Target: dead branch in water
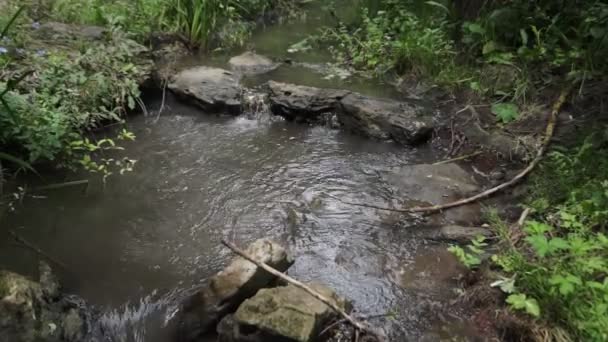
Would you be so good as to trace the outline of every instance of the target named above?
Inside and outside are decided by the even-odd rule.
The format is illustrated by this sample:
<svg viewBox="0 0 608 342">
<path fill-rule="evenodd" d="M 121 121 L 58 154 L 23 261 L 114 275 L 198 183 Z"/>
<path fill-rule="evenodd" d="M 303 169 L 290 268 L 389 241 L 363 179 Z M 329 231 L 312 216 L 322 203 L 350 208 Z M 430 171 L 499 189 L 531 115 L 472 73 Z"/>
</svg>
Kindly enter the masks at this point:
<svg viewBox="0 0 608 342">
<path fill-rule="evenodd" d="M 55 264 L 60 266 L 66 270 L 70 269 L 67 266 L 67 265 L 46 253 L 39 248 L 23 238 L 16 233 L 16 232 L 12 230 L 8 232 L 12 235 L 16 242 L 31 250 L 40 256 L 41 256 L 47 259 Z"/>
<path fill-rule="evenodd" d="M 440 165 L 449 163 L 466 159 L 474 157 L 479 155 L 483 153 L 482 151 L 476 151 L 476 152 L 469 154 L 453 158 L 446 160 L 441 161 L 431 164 L 434 165 Z"/>
<path fill-rule="evenodd" d="M 554 134 L 557 117 L 571 90 L 572 85 L 563 89 L 560 95 L 554 104 L 545 130 L 545 134 L 541 145 L 537 151 L 536 156 L 529 165 L 510 180 L 473 196 L 445 204 L 423 207 L 415 207 L 403 209 L 398 209 L 357 203 L 347 202 L 337 198 L 341 202 L 346 204 L 373 208 L 381 210 L 405 213 L 426 213 L 439 211 L 475 202 L 483 198 L 487 197 L 514 185 L 524 178 L 538 165 L 547 149 Z"/>
<path fill-rule="evenodd" d="M 236 254 L 249 261 L 273 275 L 303 290 L 315 298 L 328 306 L 343 317 L 348 322 L 358 331 L 363 331 L 375 337 L 380 341 L 384 341 L 383 335 L 377 332 L 366 323 L 360 322 L 355 319 L 324 296 L 305 284 L 285 274 L 280 272 L 267 264 L 256 260 L 245 252 L 223 238 L 222 243 Z"/>
</svg>

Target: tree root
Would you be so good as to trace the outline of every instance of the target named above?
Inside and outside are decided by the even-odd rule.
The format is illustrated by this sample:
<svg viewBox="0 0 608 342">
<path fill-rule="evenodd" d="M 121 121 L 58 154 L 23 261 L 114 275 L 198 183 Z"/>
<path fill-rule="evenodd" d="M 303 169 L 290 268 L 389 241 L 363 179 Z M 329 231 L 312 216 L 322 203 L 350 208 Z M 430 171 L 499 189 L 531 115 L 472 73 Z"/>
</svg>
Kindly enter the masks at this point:
<svg viewBox="0 0 608 342">
<path fill-rule="evenodd" d="M 382 334 L 376 331 L 366 323 L 358 321 L 343 310 L 330 300 L 305 284 L 285 274 L 280 272 L 268 265 L 255 259 L 233 244 L 225 240 L 221 242 L 233 252 L 273 275 L 303 290 L 316 299 L 327 305 L 341 316 L 355 328 L 357 332 L 362 331 L 377 338 L 378 341 L 386 341 Z"/>
<path fill-rule="evenodd" d="M 422 207 L 413 207 L 404 209 L 400 209 L 349 202 L 337 199 L 343 203 L 351 205 L 374 208 L 381 210 L 403 213 L 428 213 L 440 211 L 451 208 L 456 207 L 475 202 L 483 198 L 487 197 L 514 185 L 524 178 L 539 164 L 547 149 L 554 134 L 557 117 L 573 86 L 569 86 L 563 89 L 553 106 L 545 131 L 544 137 L 535 157 L 530 164 L 510 180 L 473 196 L 452 202 L 444 204 Z"/>
</svg>

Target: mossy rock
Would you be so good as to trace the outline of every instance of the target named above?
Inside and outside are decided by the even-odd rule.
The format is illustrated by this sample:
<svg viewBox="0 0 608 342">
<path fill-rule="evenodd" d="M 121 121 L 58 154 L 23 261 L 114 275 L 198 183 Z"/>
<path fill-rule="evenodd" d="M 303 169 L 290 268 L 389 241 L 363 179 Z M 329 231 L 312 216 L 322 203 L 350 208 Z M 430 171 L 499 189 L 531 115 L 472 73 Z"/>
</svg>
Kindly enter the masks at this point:
<svg viewBox="0 0 608 342">
<path fill-rule="evenodd" d="M 328 306 L 297 287 L 290 285 L 288 286 L 260 290 L 256 295 L 242 304 L 234 315 L 234 323 L 240 327 L 238 331 L 262 332 L 262 336 L 276 338 L 287 341 L 307 342 L 315 340 L 324 326 L 337 316 L 336 312 Z M 345 311 L 350 311 L 350 304 L 328 287 L 320 284 L 311 284 L 310 286 Z"/>
</svg>

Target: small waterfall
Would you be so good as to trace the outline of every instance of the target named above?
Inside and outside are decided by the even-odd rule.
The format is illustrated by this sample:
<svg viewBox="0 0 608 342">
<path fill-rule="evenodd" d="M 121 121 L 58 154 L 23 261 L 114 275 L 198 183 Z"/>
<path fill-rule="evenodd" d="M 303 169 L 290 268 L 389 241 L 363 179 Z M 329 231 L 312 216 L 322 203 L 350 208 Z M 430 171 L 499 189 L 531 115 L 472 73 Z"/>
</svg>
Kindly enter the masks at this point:
<svg viewBox="0 0 608 342">
<path fill-rule="evenodd" d="M 272 120 L 272 115 L 270 111 L 270 108 L 268 96 L 266 93 L 249 89 L 245 89 L 247 90 L 243 90 L 242 98 L 243 108 L 243 112 L 246 117 L 251 120 L 256 120 L 264 122 L 268 122 Z"/>
</svg>

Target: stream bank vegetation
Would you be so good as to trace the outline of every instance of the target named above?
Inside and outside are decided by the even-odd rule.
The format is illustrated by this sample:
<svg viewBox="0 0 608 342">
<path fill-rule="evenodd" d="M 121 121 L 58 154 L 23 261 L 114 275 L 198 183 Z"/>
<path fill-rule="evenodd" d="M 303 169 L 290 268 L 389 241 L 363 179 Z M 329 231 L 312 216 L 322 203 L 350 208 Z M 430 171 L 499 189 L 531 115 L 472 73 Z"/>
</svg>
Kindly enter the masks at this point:
<svg viewBox="0 0 608 342">
<path fill-rule="evenodd" d="M 159 32 L 174 34 L 192 49 L 210 50 L 244 44 L 256 20 L 272 13 L 294 14 L 296 6 L 291 0 L 173 0 L 169 1 L 153 0 L 59 0 L 25 1 L 8 0 L 0 2 L 0 92 L 2 100 L 0 107 L 0 163 L 12 170 L 31 170 L 41 165 L 71 169 L 83 169 L 102 174 L 104 179 L 112 174 L 131 170 L 135 161 L 125 157 L 116 157 L 121 142 L 132 140 L 136 137 L 124 128 L 111 136 L 96 138 L 90 133 L 111 124 L 122 123 L 127 112 L 145 109 L 140 99 L 140 86 L 151 73 L 147 47 L 152 34 Z"/>
<path fill-rule="evenodd" d="M 490 111 L 499 127 L 515 122 L 529 111 L 564 89 L 572 88 L 571 95 L 580 102 L 598 104 L 605 95 L 608 66 L 608 3 L 599 0 L 567 1 L 539 0 L 490 1 L 362 0 L 362 11 L 357 20 L 348 23 L 340 20 L 340 9 L 330 3 L 328 7 L 337 14 L 336 26 L 323 28 L 316 40 L 329 45 L 337 63 L 377 76 L 396 75 L 426 82 L 479 101 L 489 102 Z M 515 325 L 507 328 L 507 337 L 517 340 L 550 341 L 608 341 L 608 239 L 606 224 L 608 217 L 608 136 L 598 114 L 590 115 L 596 129 L 567 147 L 553 146 L 529 181 L 529 193 L 523 207 L 528 208 L 518 224 L 508 224 L 495 213 L 489 217 L 498 237 L 497 247 L 490 248 L 485 238 L 474 239 L 468 246 L 454 246 L 449 249 L 468 267 L 482 274 L 482 285 L 502 290 L 500 302 L 510 308 Z M 598 108 L 582 105 L 586 112 L 603 114 L 603 108 Z"/>
</svg>

